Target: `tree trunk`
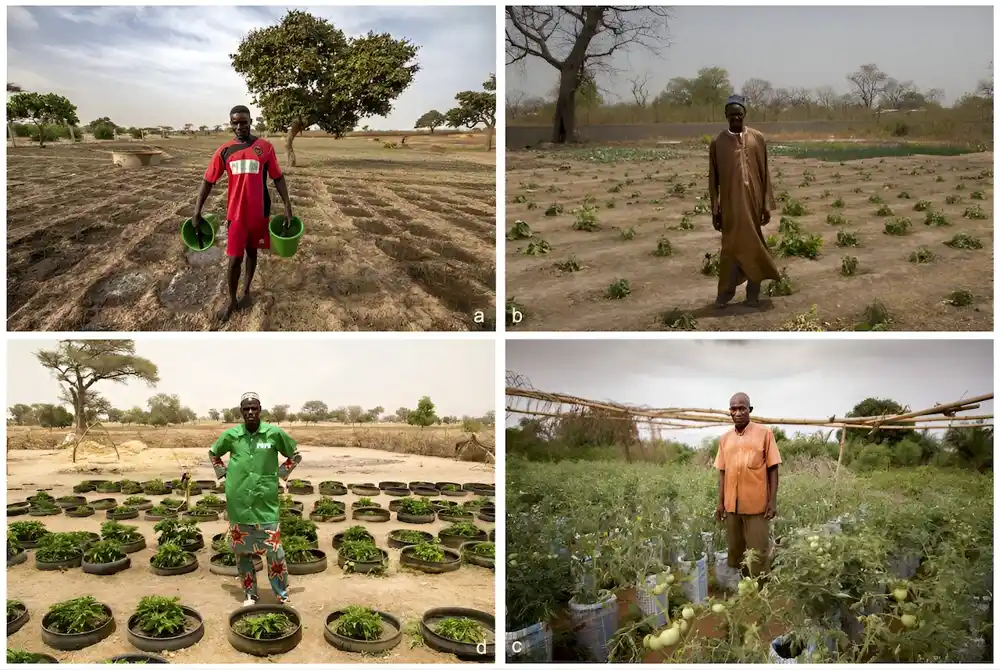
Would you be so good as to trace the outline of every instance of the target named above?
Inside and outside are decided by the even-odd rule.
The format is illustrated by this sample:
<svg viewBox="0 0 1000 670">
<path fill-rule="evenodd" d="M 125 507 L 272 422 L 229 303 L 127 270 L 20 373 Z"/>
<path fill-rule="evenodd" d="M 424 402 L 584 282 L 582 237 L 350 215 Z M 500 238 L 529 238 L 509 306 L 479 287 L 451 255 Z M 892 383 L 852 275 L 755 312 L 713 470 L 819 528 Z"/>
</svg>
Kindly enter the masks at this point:
<svg viewBox="0 0 1000 670">
<path fill-rule="evenodd" d="M 86 391 L 81 384 L 77 384 L 76 388 L 70 389 L 74 403 L 74 409 L 75 415 L 74 419 L 75 429 L 76 436 L 82 436 L 86 430 L 85 402 Z"/>
<path fill-rule="evenodd" d="M 491 151 L 493 146 L 494 127 L 487 127 L 485 132 L 486 138 L 486 151 Z"/>
<path fill-rule="evenodd" d="M 44 143 L 44 125 L 40 123 L 36 122 L 36 126 L 38 127 L 39 133 L 39 144 L 40 148 L 45 146 Z"/>
<path fill-rule="evenodd" d="M 8 132 L 10 136 L 13 148 L 17 148 L 16 137 L 14 131 L 13 125 L 8 121 L 7 126 Z"/>
<path fill-rule="evenodd" d="M 574 141 L 576 134 L 575 101 L 576 88 L 579 77 L 579 68 L 571 67 L 561 70 L 559 89 L 555 109 L 553 125 L 552 142 L 558 144 Z"/>
<path fill-rule="evenodd" d="M 64 124 L 69 132 L 70 138 L 73 143 L 77 142 L 76 141 L 75 133 L 72 127 L 68 122 L 69 121 L 63 120 Z"/>
<path fill-rule="evenodd" d="M 293 146 L 294 139 L 303 129 L 303 124 L 299 121 L 294 121 L 290 127 L 286 136 L 285 142 L 286 146 L 286 152 L 288 155 L 288 165 L 292 167 L 296 166 L 296 158 Z"/>
</svg>

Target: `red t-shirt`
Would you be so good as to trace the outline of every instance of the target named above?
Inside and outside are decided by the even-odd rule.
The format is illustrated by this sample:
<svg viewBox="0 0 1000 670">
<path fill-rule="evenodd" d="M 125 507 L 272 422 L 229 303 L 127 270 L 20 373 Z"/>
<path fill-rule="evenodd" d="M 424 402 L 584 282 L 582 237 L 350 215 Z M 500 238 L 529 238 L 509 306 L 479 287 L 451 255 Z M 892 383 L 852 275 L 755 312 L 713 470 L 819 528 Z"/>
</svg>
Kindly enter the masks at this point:
<svg viewBox="0 0 1000 670">
<path fill-rule="evenodd" d="M 283 176 L 273 147 L 267 140 L 252 137 L 245 142 L 235 138 L 221 146 L 215 153 L 204 175 L 205 181 L 215 184 L 224 174 L 228 175 L 228 209 L 227 220 L 255 224 L 267 219 L 270 213 L 270 199 L 266 184 L 268 178 L 277 179 Z"/>
</svg>

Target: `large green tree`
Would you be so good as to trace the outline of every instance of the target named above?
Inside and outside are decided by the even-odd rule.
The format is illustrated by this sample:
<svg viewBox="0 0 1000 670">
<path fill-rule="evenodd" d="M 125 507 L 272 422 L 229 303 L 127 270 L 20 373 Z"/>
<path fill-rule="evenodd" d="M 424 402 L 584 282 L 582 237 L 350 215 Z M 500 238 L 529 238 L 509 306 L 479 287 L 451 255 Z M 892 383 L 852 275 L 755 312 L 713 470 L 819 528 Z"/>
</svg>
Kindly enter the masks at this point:
<svg viewBox="0 0 1000 670">
<path fill-rule="evenodd" d="M 55 350 L 39 350 L 35 355 L 42 366 L 50 370 L 60 383 L 63 391 L 74 409 L 76 433 L 80 436 L 86 429 L 86 416 L 88 405 L 88 396 L 95 384 L 104 381 L 124 383 L 134 380 L 142 381 L 151 387 L 159 382 L 158 368 L 154 363 L 135 354 L 135 342 L 131 340 L 61 340 Z"/>
<path fill-rule="evenodd" d="M 484 91 L 466 91 L 460 92 L 455 96 L 458 105 L 444 114 L 449 126 L 456 128 L 465 126 L 471 129 L 481 124 L 486 126 L 486 150 L 492 149 L 492 139 L 496 113 L 496 74 L 492 74 L 483 84 Z"/>
<path fill-rule="evenodd" d="M 435 411 L 435 406 L 430 397 L 424 396 L 418 401 L 417 408 L 409 413 L 407 420 L 407 424 L 423 427 L 429 426 L 438 422 L 438 418 Z"/>
<path fill-rule="evenodd" d="M 46 124 L 58 124 L 67 126 L 70 130 L 71 136 L 75 139 L 72 128 L 79 124 L 76 107 L 67 98 L 53 93 L 45 94 L 34 92 L 19 92 L 11 96 L 7 102 L 7 114 L 8 122 L 30 122 L 35 124 L 38 129 L 40 146 L 44 146 Z"/>
<path fill-rule="evenodd" d="M 234 70 L 244 78 L 255 105 L 261 108 L 271 131 L 286 131 L 286 147 L 289 165 L 296 165 L 293 143 L 297 134 L 314 125 L 339 138 L 354 129 L 363 117 L 384 116 L 391 112 L 393 101 L 410 86 L 419 67 L 414 61 L 419 47 L 404 39 L 395 39 L 388 33 L 376 34 L 372 32 L 357 38 L 350 38 L 327 21 L 297 10 L 287 12 L 278 25 L 250 31 L 231 58 Z"/>
<path fill-rule="evenodd" d="M 437 110 L 432 110 L 425 113 L 419 117 L 414 126 L 415 129 L 427 128 L 433 134 L 435 128 L 445 124 L 447 120 L 444 114 Z"/>
</svg>

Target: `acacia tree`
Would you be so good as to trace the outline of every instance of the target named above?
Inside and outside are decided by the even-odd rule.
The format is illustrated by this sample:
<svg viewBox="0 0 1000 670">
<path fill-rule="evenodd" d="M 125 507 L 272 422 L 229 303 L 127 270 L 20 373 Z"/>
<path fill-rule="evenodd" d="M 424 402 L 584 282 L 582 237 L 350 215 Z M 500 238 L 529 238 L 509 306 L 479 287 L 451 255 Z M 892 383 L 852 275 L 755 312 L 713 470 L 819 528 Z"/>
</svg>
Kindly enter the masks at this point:
<svg viewBox="0 0 1000 670">
<path fill-rule="evenodd" d="M 853 84 L 862 103 L 867 109 L 871 109 L 883 90 L 885 83 L 888 79 L 888 75 L 880 70 L 875 64 L 865 64 L 860 67 L 858 71 L 847 75 L 847 80 Z"/>
<path fill-rule="evenodd" d="M 496 75 L 491 73 L 490 78 L 483 82 L 484 91 L 466 91 L 460 92 L 455 96 L 458 106 L 449 110 L 444 114 L 449 127 L 458 128 L 465 126 L 470 129 L 480 124 L 485 125 L 487 138 L 486 145 L 486 151 L 492 150 L 492 139 L 496 113 Z"/>
<path fill-rule="evenodd" d="M 432 110 L 423 114 L 416 122 L 414 126 L 415 129 L 427 128 L 432 135 L 435 129 L 435 128 L 445 124 L 447 120 L 444 114 L 437 110 Z"/>
<path fill-rule="evenodd" d="M 140 380 L 153 387 L 159 380 L 157 365 L 145 358 L 135 355 L 135 342 L 131 340 L 62 340 L 55 350 L 42 350 L 35 353 L 36 357 L 43 367 L 49 369 L 60 383 L 74 409 L 76 434 L 81 435 L 86 429 L 86 411 L 89 406 L 87 397 L 96 383 L 103 381 L 125 383 L 134 379 Z"/>
<path fill-rule="evenodd" d="M 507 64 L 521 63 L 529 57 L 541 59 L 559 71 L 559 86 L 554 113 L 552 143 L 564 143 L 573 139 L 576 132 L 575 97 L 585 71 L 613 71 L 610 62 L 614 53 L 640 47 L 659 57 L 666 45 L 665 32 L 670 11 L 668 7 L 646 6 L 507 6 L 506 11 L 506 44 Z"/>
<path fill-rule="evenodd" d="M 73 127 L 79 124 L 76 107 L 67 98 L 53 93 L 45 94 L 34 92 L 21 92 L 13 94 L 8 100 L 6 108 L 8 123 L 15 122 L 33 122 L 38 129 L 40 146 L 44 147 L 45 133 L 45 125 L 50 124 L 63 124 L 70 130 L 71 138 L 75 140 Z"/>
<path fill-rule="evenodd" d="M 289 166 L 297 165 L 292 143 L 298 134 L 314 125 L 339 138 L 354 129 L 363 117 L 384 116 L 392 112 L 392 102 L 410 86 L 419 67 L 413 60 L 419 48 L 406 39 L 395 39 L 388 33 L 377 34 L 370 32 L 363 37 L 349 38 L 329 22 L 301 11 L 293 10 L 287 13 L 278 25 L 252 31 L 243 39 L 236 53 L 230 55 L 234 70 L 244 78 L 255 105 L 261 108 L 270 130 L 285 130 Z"/>
</svg>

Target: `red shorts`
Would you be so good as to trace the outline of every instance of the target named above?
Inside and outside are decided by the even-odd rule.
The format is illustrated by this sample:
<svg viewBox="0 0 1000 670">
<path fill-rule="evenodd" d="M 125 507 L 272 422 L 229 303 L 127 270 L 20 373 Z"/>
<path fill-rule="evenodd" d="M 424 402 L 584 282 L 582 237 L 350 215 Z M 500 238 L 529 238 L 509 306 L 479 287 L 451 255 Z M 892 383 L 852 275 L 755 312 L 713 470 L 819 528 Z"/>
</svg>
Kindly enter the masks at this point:
<svg viewBox="0 0 1000 670">
<path fill-rule="evenodd" d="M 265 218 L 255 223 L 237 220 L 228 222 L 226 254 L 231 257 L 242 257 L 247 249 L 269 249 L 271 245 L 268 227 L 269 219 Z"/>
</svg>

